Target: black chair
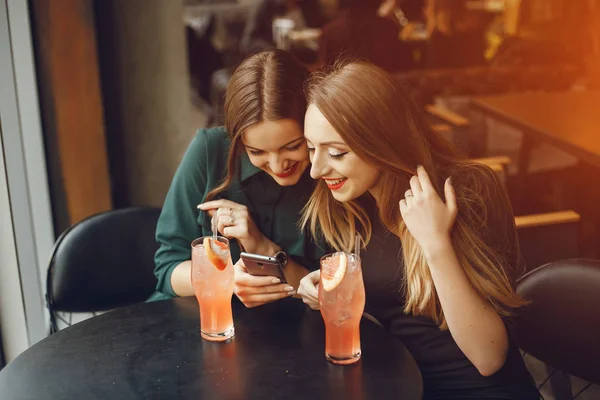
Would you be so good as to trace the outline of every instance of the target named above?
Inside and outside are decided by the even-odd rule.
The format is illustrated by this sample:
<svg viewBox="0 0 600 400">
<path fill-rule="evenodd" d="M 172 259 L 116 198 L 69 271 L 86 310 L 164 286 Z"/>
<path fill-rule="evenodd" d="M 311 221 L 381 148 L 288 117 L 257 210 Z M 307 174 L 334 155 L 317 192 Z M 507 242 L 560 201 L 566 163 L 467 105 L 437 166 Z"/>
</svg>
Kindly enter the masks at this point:
<svg viewBox="0 0 600 400">
<path fill-rule="evenodd" d="M 573 395 L 569 386 L 567 398 L 575 398 L 593 384 L 600 384 L 600 261 L 576 259 L 551 262 L 526 274 L 517 281 L 517 292 L 531 303 L 519 310 L 516 320 L 519 344 L 522 350 L 554 369 L 542 385 L 558 370 L 589 382 L 579 393 Z"/>
<path fill-rule="evenodd" d="M 146 300 L 155 289 L 156 279 L 153 273 L 154 265 L 154 255 L 158 247 L 155 238 L 155 231 L 160 209 L 156 208 L 126 208 L 101 213 L 90 217 L 68 228 L 57 240 L 53 248 L 47 274 L 47 288 L 46 301 L 51 320 L 51 333 L 58 331 L 57 321 L 58 311 L 67 313 L 104 311 Z"/>
</svg>

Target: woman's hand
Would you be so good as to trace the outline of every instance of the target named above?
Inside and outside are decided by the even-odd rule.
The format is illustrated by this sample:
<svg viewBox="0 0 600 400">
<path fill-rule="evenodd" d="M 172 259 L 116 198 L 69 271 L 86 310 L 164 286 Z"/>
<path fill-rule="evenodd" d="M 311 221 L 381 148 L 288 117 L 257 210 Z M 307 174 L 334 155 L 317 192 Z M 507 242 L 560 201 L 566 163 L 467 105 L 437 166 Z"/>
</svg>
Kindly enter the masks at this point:
<svg viewBox="0 0 600 400">
<path fill-rule="evenodd" d="M 409 231 L 421 247 L 426 257 L 434 253 L 439 245 L 446 245 L 450 237 L 451 230 L 458 212 L 455 193 L 449 177 L 445 182 L 444 189 L 446 201 L 445 204 L 435 190 L 424 168 L 420 165 L 417 169 L 417 175 L 412 177 L 410 181 L 411 189 L 405 193 L 405 199 L 400 201 L 400 209 L 402 217 Z"/>
<path fill-rule="evenodd" d="M 320 279 L 320 272 L 321 271 L 317 270 L 310 273 L 303 278 L 300 283 L 298 290 L 298 294 L 302 299 L 304 303 L 308 305 L 312 309 L 317 311 L 320 307 L 318 297 L 318 286 Z"/>
<path fill-rule="evenodd" d="M 287 284 L 280 283 L 280 279 L 272 276 L 254 276 L 249 274 L 246 269 L 241 258 L 234 266 L 234 277 L 235 285 L 234 292 L 244 305 L 249 308 L 260 306 L 265 304 L 271 302 L 294 295 L 295 291 L 293 287 Z"/>
<path fill-rule="evenodd" d="M 246 206 L 224 199 L 220 199 L 206 202 L 198 205 L 198 209 L 205 211 L 213 218 L 213 223 L 216 222 L 217 230 L 224 237 L 237 239 L 242 245 L 245 251 L 253 253 L 271 255 L 275 253 L 274 248 L 274 244 L 267 239 L 259 230 L 253 220 Z"/>
</svg>

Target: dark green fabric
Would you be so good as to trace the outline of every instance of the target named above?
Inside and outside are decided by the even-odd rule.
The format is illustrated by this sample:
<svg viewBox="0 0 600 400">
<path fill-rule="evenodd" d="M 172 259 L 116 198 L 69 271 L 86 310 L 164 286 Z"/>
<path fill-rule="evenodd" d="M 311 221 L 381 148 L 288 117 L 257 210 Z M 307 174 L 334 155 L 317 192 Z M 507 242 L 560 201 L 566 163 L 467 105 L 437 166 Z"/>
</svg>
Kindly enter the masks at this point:
<svg viewBox="0 0 600 400">
<path fill-rule="evenodd" d="M 156 291 L 149 299 L 151 301 L 175 297 L 170 281 L 172 271 L 180 263 L 190 259 L 191 253 L 190 243 L 196 238 L 212 234 L 210 219 L 207 213 L 197 209 L 197 205 L 205 201 L 206 194 L 220 183 L 226 175 L 227 167 L 227 158 L 230 142 L 224 127 L 199 130 L 188 148 L 174 177 L 163 206 L 156 230 L 156 240 L 160 246 L 155 256 L 155 274 L 158 280 Z M 243 152 L 232 183 L 229 188 L 218 196 L 247 206 L 258 229 L 268 238 L 287 252 L 292 259 L 310 270 L 319 269 L 319 259 L 325 252 L 316 245 L 309 235 L 305 236 L 298 231 L 297 224 L 302 208 L 306 203 L 316 183 L 310 177 L 308 168 L 295 186 L 280 187 L 268 174 L 251 164 L 246 154 Z M 236 241 L 231 241 L 231 253 L 234 264 L 239 258 L 240 250 Z"/>
</svg>

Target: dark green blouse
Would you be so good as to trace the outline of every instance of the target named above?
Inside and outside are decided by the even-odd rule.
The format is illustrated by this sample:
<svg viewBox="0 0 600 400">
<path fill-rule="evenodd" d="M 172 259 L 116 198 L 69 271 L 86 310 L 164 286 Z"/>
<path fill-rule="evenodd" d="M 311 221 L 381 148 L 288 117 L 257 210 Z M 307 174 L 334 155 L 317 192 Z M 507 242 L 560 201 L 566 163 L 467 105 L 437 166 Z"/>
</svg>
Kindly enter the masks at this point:
<svg viewBox="0 0 600 400">
<path fill-rule="evenodd" d="M 148 300 L 157 300 L 175 297 L 170 281 L 173 269 L 180 263 L 191 258 L 191 242 L 196 238 L 212 234 L 210 218 L 207 213 L 197 209 L 197 205 L 205 201 L 206 194 L 223 180 L 227 172 L 227 159 L 230 143 L 227 132 L 224 127 L 199 130 L 187 150 L 176 172 L 165 200 L 156 230 L 156 239 L 160 247 L 155 256 L 155 274 L 158 280 L 156 291 Z M 266 173 L 253 165 L 248 158 L 247 153 L 243 153 L 239 161 L 239 167 L 229 188 L 217 196 L 247 206 L 257 227 L 265 236 L 278 245 L 294 260 L 310 270 L 318 269 L 320 257 L 326 252 L 317 246 L 311 238 L 298 231 L 297 224 L 301 210 L 312 192 L 315 182 L 310 178 L 308 168 L 295 186 L 281 187 Z M 239 259 L 240 249 L 235 241 L 231 241 L 231 255 L 234 263 Z"/>
</svg>

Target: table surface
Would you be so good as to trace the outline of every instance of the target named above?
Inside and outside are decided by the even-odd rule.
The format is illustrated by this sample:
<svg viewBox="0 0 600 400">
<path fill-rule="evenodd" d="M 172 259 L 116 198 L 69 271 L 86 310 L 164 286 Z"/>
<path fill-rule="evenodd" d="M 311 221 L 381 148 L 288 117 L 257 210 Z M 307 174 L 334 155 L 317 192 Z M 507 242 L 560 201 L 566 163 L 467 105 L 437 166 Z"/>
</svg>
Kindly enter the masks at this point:
<svg viewBox="0 0 600 400">
<path fill-rule="evenodd" d="M 513 126 L 548 142 L 594 165 L 600 166 L 600 91 L 587 91 L 586 92 L 534 93 L 523 93 L 474 98 L 472 104 L 478 109 Z"/>
<path fill-rule="evenodd" d="M 319 312 L 310 310 L 299 299 L 288 299 L 249 310 L 234 300 L 234 317 L 236 332 L 234 339 L 225 343 L 206 342 L 200 338 L 198 305 L 194 297 L 136 305 L 116 310 L 82 322 L 48 337 L 23 353 L 0 372 L 0 392 L 3 400 L 26 399 L 155 399 L 166 398 L 189 399 L 353 399 L 419 399 L 422 395 L 422 381 L 417 365 L 401 342 L 382 328 L 364 318 L 361 323 L 362 359 L 356 364 L 348 366 L 329 365 L 324 356 L 324 325 Z"/>
</svg>

